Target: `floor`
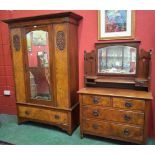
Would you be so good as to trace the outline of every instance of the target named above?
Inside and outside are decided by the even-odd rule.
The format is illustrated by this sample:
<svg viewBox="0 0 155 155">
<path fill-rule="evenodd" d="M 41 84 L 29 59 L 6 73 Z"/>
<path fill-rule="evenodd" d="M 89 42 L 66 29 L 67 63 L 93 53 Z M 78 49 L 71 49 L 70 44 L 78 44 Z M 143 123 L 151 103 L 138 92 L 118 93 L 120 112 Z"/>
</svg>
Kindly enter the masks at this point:
<svg viewBox="0 0 155 155">
<path fill-rule="evenodd" d="M 119 141 L 102 138 L 91 136 L 85 136 L 82 140 L 80 137 L 79 127 L 73 132 L 72 136 L 70 136 L 58 128 L 47 125 L 40 124 L 36 123 L 25 123 L 21 125 L 17 125 L 17 117 L 14 115 L 10 115 L 0 114 L 0 141 L 2 141 L 13 144 L 22 145 L 52 145 L 53 144 L 58 145 L 118 145 L 122 144 L 124 145 L 129 144 L 131 143 L 126 143 Z M 155 145 L 155 140 L 149 139 L 147 144 L 151 145 Z"/>
</svg>

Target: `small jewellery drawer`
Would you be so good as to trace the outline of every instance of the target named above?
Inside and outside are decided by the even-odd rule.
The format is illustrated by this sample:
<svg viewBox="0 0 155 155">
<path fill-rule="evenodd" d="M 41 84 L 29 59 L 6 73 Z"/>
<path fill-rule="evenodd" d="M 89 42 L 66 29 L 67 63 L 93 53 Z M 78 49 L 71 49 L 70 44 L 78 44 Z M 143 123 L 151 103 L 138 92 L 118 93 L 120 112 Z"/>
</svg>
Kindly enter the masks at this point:
<svg viewBox="0 0 155 155">
<path fill-rule="evenodd" d="M 145 101 L 143 100 L 132 99 L 122 98 L 114 98 L 112 99 L 113 101 L 113 107 L 118 108 L 126 109 L 141 110 L 145 110 Z"/>
<path fill-rule="evenodd" d="M 112 105 L 110 101 L 110 97 L 101 96 L 97 95 L 83 95 L 83 105 L 100 105 L 104 107 L 107 107 L 112 106 Z"/>
<path fill-rule="evenodd" d="M 110 124 L 106 122 L 94 120 L 83 120 L 82 124 L 83 122 L 83 130 L 89 132 L 98 134 L 103 135 L 110 135 L 111 131 L 110 130 Z"/>
<path fill-rule="evenodd" d="M 67 113 L 63 112 L 59 112 L 52 110 L 43 109 L 31 107 L 23 106 L 19 105 L 18 107 L 18 111 L 19 117 L 21 117 L 33 119 L 45 121 L 49 122 L 58 123 L 68 124 L 68 120 Z"/>
<path fill-rule="evenodd" d="M 143 139 L 143 128 L 141 127 L 126 125 L 111 123 L 111 132 L 112 130 L 111 135 L 112 136 L 119 138 L 128 139 L 135 141 L 135 140 L 138 141 L 142 141 Z"/>
<path fill-rule="evenodd" d="M 103 108 L 96 106 L 90 107 L 92 106 L 86 106 L 84 107 L 83 108 L 83 118 L 94 118 L 106 120 L 111 121 L 126 123 L 134 124 L 139 125 L 143 125 L 144 123 L 144 113 L 140 112 L 131 111 L 123 110 L 119 110 L 108 108 Z"/>
</svg>

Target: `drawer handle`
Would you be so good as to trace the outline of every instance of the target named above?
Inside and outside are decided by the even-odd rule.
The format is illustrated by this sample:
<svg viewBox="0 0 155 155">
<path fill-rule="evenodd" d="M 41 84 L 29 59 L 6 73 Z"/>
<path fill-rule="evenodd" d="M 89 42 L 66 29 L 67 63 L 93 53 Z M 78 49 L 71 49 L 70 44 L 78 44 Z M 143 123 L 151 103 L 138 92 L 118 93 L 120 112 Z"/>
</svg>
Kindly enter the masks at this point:
<svg viewBox="0 0 155 155">
<path fill-rule="evenodd" d="M 127 121 L 131 120 L 131 117 L 130 116 L 125 114 L 124 116 L 124 120 Z"/>
<path fill-rule="evenodd" d="M 99 111 L 98 110 L 94 110 L 93 112 L 93 116 L 99 116 Z"/>
<path fill-rule="evenodd" d="M 99 98 L 97 97 L 93 97 L 93 102 L 94 104 L 98 104 L 99 102 Z"/>
<path fill-rule="evenodd" d="M 58 115 L 54 115 L 54 118 L 58 120 L 59 118 L 60 120 L 60 116 Z"/>
<path fill-rule="evenodd" d="M 98 124 L 94 124 L 91 126 L 95 129 L 98 129 L 99 125 L 98 127 Z"/>
<path fill-rule="evenodd" d="M 123 134 L 126 136 L 128 136 L 130 133 L 128 129 L 124 129 Z"/>
<path fill-rule="evenodd" d="M 26 110 L 25 113 L 27 115 L 31 114 L 29 113 L 31 112 Z"/>
<path fill-rule="evenodd" d="M 129 108 L 133 106 L 134 105 L 130 102 L 126 102 L 125 105 L 125 107 Z"/>
</svg>

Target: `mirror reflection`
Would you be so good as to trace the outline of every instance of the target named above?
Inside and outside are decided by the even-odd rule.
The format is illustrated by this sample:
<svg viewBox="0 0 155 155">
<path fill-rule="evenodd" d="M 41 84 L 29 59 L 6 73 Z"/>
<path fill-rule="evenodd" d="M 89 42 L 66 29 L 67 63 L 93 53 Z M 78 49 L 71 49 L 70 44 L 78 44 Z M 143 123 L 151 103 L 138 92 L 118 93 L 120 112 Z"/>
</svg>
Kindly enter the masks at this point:
<svg viewBox="0 0 155 155">
<path fill-rule="evenodd" d="M 50 83 L 50 78 L 49 59 L 49 53 L 48 38 L 48 34 L 46 31 L 40 30 L 36 30 L 34 31 L 28 32 L 26 36 L 27 44 L 28 64 L 27 69 L 28 67 L 29 72 L 30 84 L 30 89 L 31 97 L 32 99 L 36 99 L 51 100 Z"/>
<path fill-rule="evenodd" d="M 136 72 L 136 48 L 127 46 L 109 46 L 104 48 L 98 49 L 98 73 L 121 74 L 135 74 Z"/>
</svg>

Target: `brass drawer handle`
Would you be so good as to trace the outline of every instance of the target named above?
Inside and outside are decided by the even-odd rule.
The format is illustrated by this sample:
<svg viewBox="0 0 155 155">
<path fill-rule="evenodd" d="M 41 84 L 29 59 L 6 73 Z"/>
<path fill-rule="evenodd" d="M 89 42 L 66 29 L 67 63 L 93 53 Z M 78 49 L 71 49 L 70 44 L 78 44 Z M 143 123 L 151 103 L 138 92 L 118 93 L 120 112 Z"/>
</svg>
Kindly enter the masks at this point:
<svg viewBox="0 0 155 155">
<path fill-rule="evenodd" d="M 27 115 L 31 114 L 29 113 L 31 112 L 26 110 L 25 113 Z"/>
<path fill-rule="evenodd" d="M 128 129 L 124 129 L 123 134 L 126 136 L 128 136 L 130 133 Z"/>
<path fill-rule="evenodd" d="M 94 104 L 98 104 L 99 102 L 99 98 L 97 97 L 93 97 L 93 102 Z"/>
<path fill-rule="evenodd" d="M 95 110 L 91 113 L 93 113 L 93 116 L 99 116 L 99 111 L 97 110 Z"/>
<path fill-rule="evenodd" d="M 98 129 L 99 125 L 98 127 L 98 124 L 94 124 L 91 126 L 95 129 Z"/>
<path fill-rule="evenodd" d="M 126 121 L 130 121 L 131 119 L 131 117 L 130 116 L 125 114 L 124 117 L 125 122 Z"/>
<path fill-rule="evenodd" d="M 58 120 L 59 118 L 60 120 L 60 116 L 58 115 L 54 115 L 54 118 Z"/>
<path fill-rule="evenodd" d="M 133 106 L 134 105 L 130 102 L 128 101 L 126 102 L 125 103 L 125 107 L 129 108 Z"/>
</svg>

